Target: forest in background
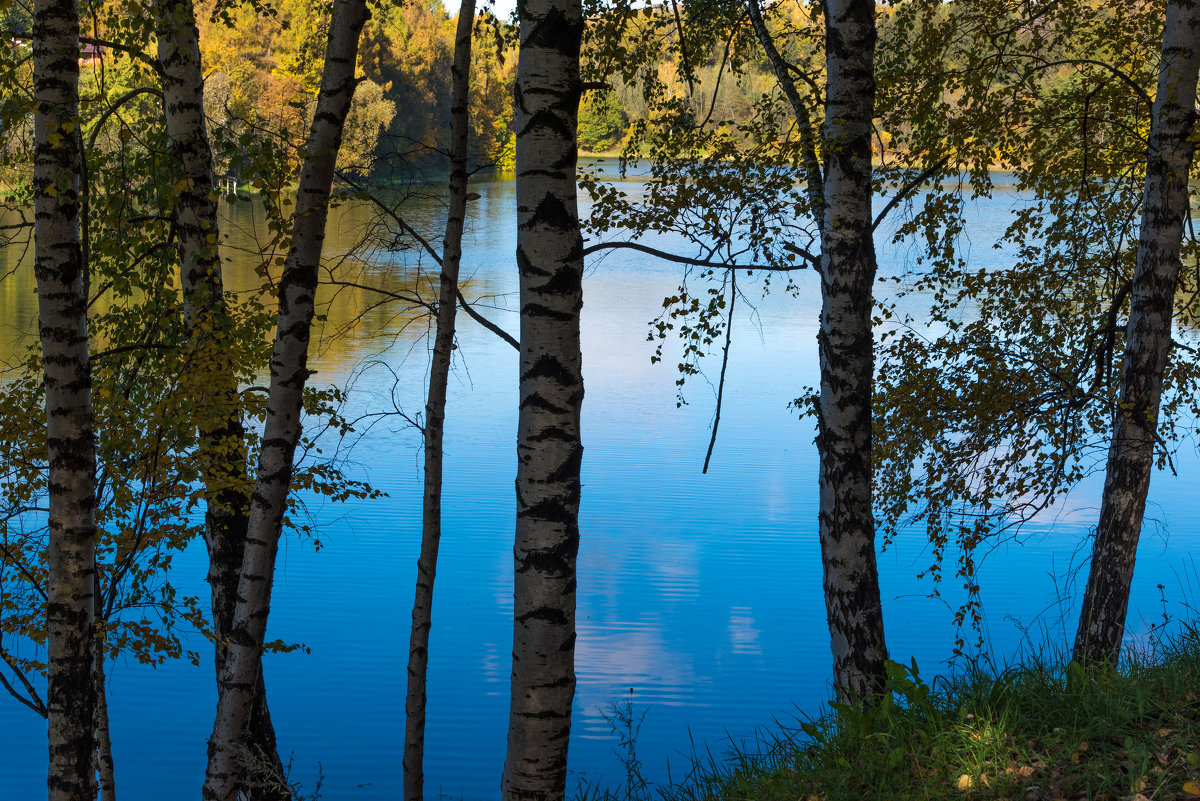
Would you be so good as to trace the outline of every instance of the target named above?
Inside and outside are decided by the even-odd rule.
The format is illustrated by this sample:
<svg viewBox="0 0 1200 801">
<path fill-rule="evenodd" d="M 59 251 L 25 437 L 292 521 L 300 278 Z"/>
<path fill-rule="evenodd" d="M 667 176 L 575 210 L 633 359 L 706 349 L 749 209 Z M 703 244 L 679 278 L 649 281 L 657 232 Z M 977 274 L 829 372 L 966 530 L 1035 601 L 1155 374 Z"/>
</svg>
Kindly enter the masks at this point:
<svg viewBox="0 0 1200 801">
<path fill-rule="evenodd" d="M 355 175 L 393 183 L 441 176 L 447 171 L 451 84 L 450 69 L 456 20 L 438 0 L 382 4 L 375 8 L 364 29 L 359 62 L 362 80 L 347 125 L 339 167 Z M 308 0 L 237 4 L 209 0 L 196 7 L 201 50 L 206 68 L 206 112 L 217 128 L 233 135 L 253 130 L 289 141 L 297 139 L 309 121 L 319 84 L 329 5 Z M 658 52 L 657 79 L 668 93 L 683 98 L 692 123 L 742 120 L 755 114 L 757 101 L 774 86 L 769 62 L 751 41 L 697 42 L 703 53 L 677 53 L 668 48 Z M 516 62 L 515 26 L 486 11 L 477 18 L 471 68 L 469 157 L 472 168 L 512 172 L 515 137 L 511 101 Z M 591 36 L 585 44 L 584 63 L 590 79 L 581 100 L 578 123 L 579 148 L 586 153 L 649 152 L 643 135 L 656 116 L 655 101 L 627 66 L 611 63 L 615 53 Z M 90 58 L 82 73 L 85 95 L 100 93 L 114 98 L 143 81 L 137 63 L 110 49 L 106 58 Z M 771 24 L 779 26 L 785 56 L 796 63 L 812 64 L 820 55 L 817 24 L 801 6 L 780 7 Z M 89 4 L 84 35 L 116 43 L 134 33 L 122 2 Z M 28 46 L 32 17 L 22 2 L 10 2 L 0 16 L 0 25 L 15 53 Z M 244 172 L 234 158 L 216 165 L 236 178 Z M 599 18 L 621 16 L 598 6 L 594 11 Z M 629 39 L 621 45 L 625 54 L 638 51 Z M 611 24 L 595 24 L 593 31 L 611 33 Z M 680 59 L 697 59 L 683 70 Z M 6 170 L 20 172 L 20 166 L 9 163 Z"/>
</svg>

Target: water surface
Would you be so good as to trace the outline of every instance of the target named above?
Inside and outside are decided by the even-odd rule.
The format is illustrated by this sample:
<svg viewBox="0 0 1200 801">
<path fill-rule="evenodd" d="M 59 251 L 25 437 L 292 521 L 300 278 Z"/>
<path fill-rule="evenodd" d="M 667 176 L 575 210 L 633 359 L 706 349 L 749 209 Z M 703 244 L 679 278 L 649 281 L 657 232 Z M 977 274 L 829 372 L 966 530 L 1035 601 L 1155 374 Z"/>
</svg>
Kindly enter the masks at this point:
<svg viewBox="0 0 1200 801">
<path fill-rule="evenodd" d="M 679 270 L 638 254 L 613 252 L 588 264 L 583 315 L 585 398 L 576 696 L 570 766 L 576 778 L 613 786 L 623 777 L 607 710 L 628 699 L 644 720 L 637 748 L 648 778 L 657 783 L 684 775 L 693 746 L 721 755 L 730 742 L 819 707 L 828 696 L 830 666 L 816 534 L 817 468 L 813 423 L 787 407 L 816 378 L 818 291 L 815 275 L 800 273 L 798 295 L 772 294 L 738 316 L 720 434 L 710 472 L 700 475 L 713 411 L 713 390 L 702 378 L 690 381 L 684 406 L 676 409 L 674 352 L 653 366 L 647 325 L 678 286 Z M 350 454 L 352 469 L 389 494 L 385 499 L 309 508 L 324 547 L 291 538 L 282 545 L 268 637 L 303 642 L 311 652 L 267 657 L 267 681 L 281 750 L 308 791 L 322 778 L 324 799 L 400 798 L 406 648 L 420 530 L 420 438 L 402 417 L 379 418 Z M 430 797 L 494 799 L 503 762 L 510 662 L 516 352 L 462 314 L 447 416 L 445 517 L 430 649 L 427 778 Z M 112 665 L 110 697 L 120 796 L 126 801 L 198 797 L 216 697 L 207 654 L 198 667 L 177 663 L 154 669 L 134 664 Z M 998 662 L 1018 652 L 1029 629 L 1036 645 L 1073 632 L 1070 565 L 1079 565 L 1098 511 L 1099 483 L 1094 480 L 1025 528 L 1022 545 L 1003 546 L 987 558 L 981 571 L 989 652 Z M 354 408 L 366 413 L 397 406 L 410 414 L 422 410 L 427 366 L 426 325 L 411 313 L 350 290 L 325 290 L 329 316 L 318 351 L 316 382 L 352 382 Z M 1194 570 L 1188 557 L 1200 534 L 1191 506 L 1197 455 L 1187 444 L 1176 462 L 1179 476 L 1156 475 L 1131 606 L 1130 629 L 1143 634 L 1164 610 L 1181 615 Z M 896 660 L 916 658 L 927 675 L 944 669 L 955 645 L 951 611 L 963 599 L 950 581 L 941 600 L 928 598 L 932 585 L 913 579 L 930 557 L 916 532 L 882 554 L 880 563 L 889 645 Z M 485 313 L 515 333 L 514 185 L 496 180 L 476 186 L 463 264 L 467 297 L 482 298 Z M 45 723 L 17 703 L 0 697 L 0 800 L 44 798 Z M 968 247 L 979 266 L 1001 266 L 991 245 L 1020 196 L 1006 188 L 972 206 Z M 36 313 L 31 277 L 20 271 L 0 284 L 7 356 Z M 430 261 L 411 251 L 374 253 L 362 278 L 394 288 L 420 286 Z M 372 216 L 369 206 L 342 207 L 331 221 L 330 255 L 348 251 Z M 205 596 L 203 547 L 193 547 L 179 561 L 174 580 L 181 590 Z M 251 248 L 258 225 L 252 206 L 230 210 L 228 253 Z M 914 250 L 880 238 L 880 277 L 907 273 Z M 243 255 L 230 270 L 230 288 L 252 292 L 257 282 Z M 411 212 L 435 233 L 442 209 L 433 201 Z"/>
</svg>

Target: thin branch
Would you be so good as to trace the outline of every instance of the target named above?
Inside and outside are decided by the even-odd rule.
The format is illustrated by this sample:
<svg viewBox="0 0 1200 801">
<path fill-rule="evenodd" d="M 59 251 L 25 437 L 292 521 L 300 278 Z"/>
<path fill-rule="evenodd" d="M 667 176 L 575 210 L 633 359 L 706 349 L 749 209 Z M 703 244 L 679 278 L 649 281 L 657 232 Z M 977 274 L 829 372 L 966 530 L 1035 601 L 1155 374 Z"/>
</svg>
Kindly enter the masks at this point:
<svg viewBox="0 0 1200 801">
<path fill-rule="evenodd" d="M 1064 59 L 1051 62 L 1043 62 L 1038 66 L 1039 70 L 1049 69 L 1057 66 L 1070 65 L 1091 65 L 1105 69 L 1130 87 L 1148 108 L 1153 105 L 1153 100 L 1142 86 L 1127 73 L 1111 64 L 1096 59 Z M 1009 54 L 1003 54 L 1008 57 L 1017 57 L 1033 59 L 1039 59 L 1039 56 L 1031 54 Z"/>
<path fill-rule="evenodd" d="M 359 289 L 382 295 L 389 299 L 406 302 L 423 308 L 431 312 L 435 311 L 435 305 L 414 296 L 405 295 L 381 288 L 349 281 L 332 279 L 322 283 L 333 286 Z"/>
<path fill-rule="evenodd" d="M 520 344 L 516 339 L 497 325 L 489 320 L 473 308 L 466 300 L 459 289 L 456 292 L 460 307 L 475 321 L 510 344 L 515 349 L 520 350 Z"/>
<path fill-rule="evenodd" d="M 812 123 L 808 108 L 804 103 L 789 72 L 788 65 L 776 48 L 761 12 L 758 0 L 747 0 L 746 7 L 757 37 L 767 55 L 777 79 L 793 110 L 800 137 L 806 178 L 806 188 L 813 216 L 819 232 L 823 232 L 825 211 L 823 173 L 817 157 L 815 144 L 812 133 Z"/>
<path fill-rule="evenodd" d="M 48 712 L 46 706 L 25 674 L 13 661 L 5 649 L 0 648 L 0 657 L 11 670 L 29 695 L 26 697 L 17 692 L 4 675 L 0 672 L 0 684 L 17 700 L 44 718 L 48 717 Z"/>
<path fill-rule="evenodd" d="M 161 66 L 157 60 L 134 47 L 103 39 L 85 36 L 79 36 L 78 41 L 82 44 L 87 44 L 104 47 L 124 53 L 137 60 L 142 62 L 157 74 L 162 75 Z M 11 38 L 32 38 L 32 34 L 14 30 L 8 29 L 0 32 L 0 33 Z"/>
<path fill-rule="evenodd" d="M 804 269 L 809 265 L 785 266 L 754 264 L 740 265 L 677 255 L 636 242 L 625 241 L 595 243 L 584 248 L 583 255 L 587 256 L 604 249 L 627 248 L 648 254 L 667 261 L 694 266 L 747 271 L 790 272 Z M 790 243 L 783 243 L 783 247 L 790 252 L 802 257 L 812 266 L 819 266 L 819 260 L 806 251 Z"/>
<path fill-rule="evenodd" d="M 906 183 L 889 201 L 876 217 L 871 228 L 872 233 L 895 207 L 905 200 L 915 190 L 943 169 L 950 160 L 950 156 L 945 156 Z"/>
<path fill-rule="evenodd" d="M 93 363 L 103 358 L 124 353 L 146 350 L 155 350 L 164 351 L 177 349 L 172 345 L 164 343 L 139 343 L 130 345 L 122 346 L 94 353 L 89 356 L 89 362 Z"/>
<path fill-rule="evenodd" d="M 385 214 L 391 218 L 403 231 L 413 237 L 435 261 L 441 267 L 443 262 L 441 254 L 402 217 L 393 209 L 359 183 L 345 173 L 338 171 L 339 178 L 357 191 L 362 193 Z"/>
<path fill-rule="evenodd" d="M 677 28 L 677 33 L 681 58 L 681 62 L 682 70 L 688 86 L 690 96 L 695 94 L 693 81 L 692 70 L 686 46 L 685 36 L 678 4 L 678 0 L 672 0 L 671 4 Z"/>
<path fill-rule="evenodd" d="M 739 24 L 731 28 L 730 34 L 725 44 L 722 59 L 715 78 L 712 98 L 707 115 L 698 127 L 702 128 L 706 126 L 713 116 L 718 99 L 722 79 L 730 56 L 732 45 L 732 40 L 736 35 L 740 26 L 740 19 Z"/>
<path fill-rule="evenodd" d="M 389 207 L 372 193 L 346 175 L 339 173 L 339 177 L 356 190 L 365 194 L 369 200 L 388 216 L 406 233 L 415 239 L 440 267 L 443 263 L 440 253 L 393 209 Z M 478 323 L 507 342 L 514 348 L 519 350 L 519 342 L 500 327 L 488 320 L 473 308 L 464 298 L 461 291 L 457 291 L 460 307 Z M 431 310 L 430 304 L 397 295 L 392 295 L 397 299 L 409 300 Z M 370 287 L 360 287 L 385 294 L 394 294 Z"/>
<path fill-rule="evenodd" d="M 142 94 L 151 94 L 162 100 L 162 92 L 155 87 L 139 87 L 125 94 L 109 106 L 93 126 L 88 142 L 88 149 L 93 149 L 96 137 L 107 121 L 109 117 L 115 113 L 127 102 Z"/>
<path fill-rule="evenodd" d="M 723 350 L 723 356 L 719 379 L 715 415 L 710 440 L 701 474 L 706 474 L 708 469 L 716 441 L 722 408 L 727 369 L 731 344 L 733 317 L 737 294 L 736 281 L 736 271 L 730 270 L 730 298 L 728 314 L 728 320 L 726 324 L 726 338 Z"/>
</svg>

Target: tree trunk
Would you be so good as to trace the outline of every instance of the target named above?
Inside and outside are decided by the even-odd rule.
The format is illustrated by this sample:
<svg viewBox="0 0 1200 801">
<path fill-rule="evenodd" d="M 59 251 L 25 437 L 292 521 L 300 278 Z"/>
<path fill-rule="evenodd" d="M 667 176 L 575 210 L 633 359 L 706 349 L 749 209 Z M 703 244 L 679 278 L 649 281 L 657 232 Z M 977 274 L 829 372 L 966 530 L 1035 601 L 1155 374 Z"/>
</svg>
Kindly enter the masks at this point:
<svg viewBox="0 0 1200 801">
<path fill-rule="evenodd" d="M 91 377 L 88 357 L 87 306 L 83 291 L 85 265 L 82 254 L 79 217 L 81 159 L 78 106 L 78 13 L 74 0 L 37 0 L 34 12 L 35 167 L 35 263 L 46 402 L 49 475 L 47 636 L 48 640 L 48 725 L 49 759 L 48 786 L 50 801 L 90 801 L 95 794 L 93 766 L 95 694 L 93 676 L 94 628 L 94 572 L 95 449 L 90 401 Z"/>
<path fill-rule="evenodd" d="M 1182 231 L 1189 208 L 1187 183 L 1194 150 L 1195 102 L 1200 55 L 1200 4 L 1192 0 L 1175 0 L 1167 5 L 1157 92 L 1152 111 L 1141 224 L 1118 403 L 1090 571 L 1074 648 L 1074 658 L 1081 663 L 1115 663 L 1119 658 L 1136 555 L 1153 464 L 1162 381 L 1170 347 L 1175 291 L 1180 268 Z"/>
<path fill-rule="evenodd" d="M 818 402 L 819 528 L 824 574 L 824 592 L 834 660 L 834 681 L 839 700 L 852 703 L 868 702 L 881 692 L 885 676 L 886 649 L 875 552 L 872 489 L 873 286 L 876 268 L 872 231 L 872 155 L 870 141 L 875 96 L 874 51 L 876 37 L 874 0 L 827 0 L 827 76 L 825 200 L 821 264 L 822 306 L 819 335 L 821 390 Z"/>
<path fill-rule="evenodd" d="M 433 593 L 441 531 L 441 511 L 443 472 L 443 435 L 448 378 L 453 352 L 459 271 L 467 198 L 467 179 L 468 114 L 472 34 L 475 11 L 475 0 L 462 0 L 459 12 L 452 74 L 450 202 L 444 235 L 435 338 L 430 372 L 424 431 L 424 491 L 422 515 L 422 539 L 418 562 L 409 651 L 404 757 L 403 758 L 405 801 L 423 801 L 423 768 L 429 635 L 432 621 Z"/>
<path fill-rule="evenodd" d="M 97 648 L 95 659 L 96 714 L 96 762 L 99 785 L 100 801 L 116 801 L 115 776 L 110 724 L 107 702 L 104 657 L 102 649 Z"/>
<path fill-rule="evenodd" d="M 213 162 L 204 115 L 202 66 L 192 0 L 160 0 L 155 4 L 158 57 L 161 69 L 165 118 L 170 146 L 182 179 L 173 217 L 180 270 L 185 326 L 195 355 L 192 374 L 183 378 L 196 384 L 195 396 L 203 400 L 196 407 L 201 474 L 205 485 L 205 539 L 208 555 L 213 627 L 218 644 L 215 650 L 216 674 L 220 675 L 226 652 L 222 644 L 229 635 L 246 537 L 249 508 L 247 458 L 236 376 L 222 334 L 228 330 L 229 315 L 223 287 L 217 196 L 213 184 Z M 259 675 L 260 694 L 253 705 L 249 744 L 280 776 L 284 774 L 266 704 L 265 684 Z M 269 797 L 285 800 L 290 795 L 280 792 Z"/>
<path fill-rule="evenodd" d="M 515 96 L 517 141 L 516 166 L 518 233 L 517 260 L 520 276 L 520 337 L 513 651 L 510 716 L 502 792 L 504 801 L 562 799 L 565 793 L 567 758 L 575 680 L 574 667 L 576 570 L 581 461 L 580 413 L 584 391 L 581 370 L 580 329 L 583 257 L 576 198 L 577 116 L 581 90 L 579 59 L 583 20 L 580 0 L 522 0 L 518 5 L 520 45 Z"/>
<path fill-rule="evenodd" d="M 334 0 L 322 81 L 299 183 L 291 246 L 279 285 L 279 316 L 271 369 L 267 416 L 251 503 L 245 550 L 225 663 L 219 677 L 218 702 L 203 792 L 205 801 L 234 801 L 240 781 L 239 751 L 246 749 L 250 710 L 258 687 L 276 555 L 301 425 L 303 390 L 308 376 L 307 353 L 320 258 L 336 159 L 356 83 L 355 72 L 359 35 L 367 17 L 366 0 Z"/>
</svg>

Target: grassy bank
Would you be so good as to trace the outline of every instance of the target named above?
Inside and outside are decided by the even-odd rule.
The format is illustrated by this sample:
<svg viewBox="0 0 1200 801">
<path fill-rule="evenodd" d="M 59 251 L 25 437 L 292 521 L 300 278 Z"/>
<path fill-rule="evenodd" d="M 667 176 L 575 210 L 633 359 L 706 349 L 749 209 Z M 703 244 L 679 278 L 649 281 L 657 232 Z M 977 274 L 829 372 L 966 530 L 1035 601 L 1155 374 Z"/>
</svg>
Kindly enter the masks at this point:
<svg viewBox="0 0 1200 801">
<path fill-rule="evenodd" d="M 1172 640 L 1158 643 L 1154 655 L 1129 657 L 1120 669 L 1086 674 L 1075 664 L 1034 662 L 995 674 L 973 671 L 948 680 L 921 681 L 913 667 L 892 664 L 891 695 L 879 709 L 869 712 L 844 709 L 841 722 L 832 714 L 768 736 L 753 749 L 725 759 L 706 759 L 685 783 L 671 788 L 626 787 L 608 797 L 626 800 L 657 796 L 682 801 L 861 801 L 865 799 L 1020 799 L 1027 801 L 1059 799 L 1200 800 L 1200 632 L 1188 626 Z"/>
</svg>

